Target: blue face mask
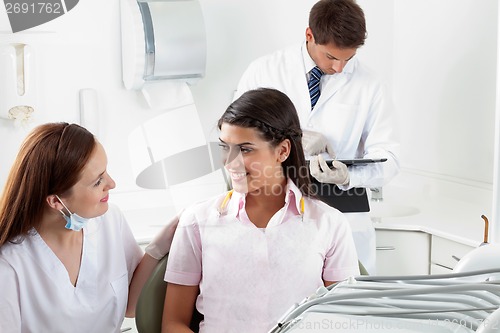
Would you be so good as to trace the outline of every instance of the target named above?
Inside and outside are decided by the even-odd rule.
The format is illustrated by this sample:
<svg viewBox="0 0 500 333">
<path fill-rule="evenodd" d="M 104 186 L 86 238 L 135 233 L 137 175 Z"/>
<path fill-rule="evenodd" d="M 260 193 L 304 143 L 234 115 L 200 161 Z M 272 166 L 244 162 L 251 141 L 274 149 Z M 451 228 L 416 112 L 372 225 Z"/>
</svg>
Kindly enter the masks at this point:
<svg viewBox="0 0 500 333">
<path fill-rule="evenodd" d="M 60 198 L 56 195 L 56 196 L 60 202 L 69 214 L 69 216 L 67 216 L 61 209 L 60 211 L 67 223 L 66 222 L 65 228 L 70 230 L 79 231 L 85 226 L 90 219 L 88 218 L 84 218 L 75 213 L 71 213 L 71 212 L 65 205 Z"/>
</svg>

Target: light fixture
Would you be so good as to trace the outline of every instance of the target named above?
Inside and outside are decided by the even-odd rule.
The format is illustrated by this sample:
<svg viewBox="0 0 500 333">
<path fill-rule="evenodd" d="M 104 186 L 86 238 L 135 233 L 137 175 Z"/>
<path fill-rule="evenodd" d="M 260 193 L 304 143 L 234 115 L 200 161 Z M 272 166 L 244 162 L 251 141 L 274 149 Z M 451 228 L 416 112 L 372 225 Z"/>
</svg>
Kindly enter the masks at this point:
<svg viewBox="0 0 500 333">
<path fill-rule="evenodd" d="M 168 111 L 143 123 L 129 135 L 129 145 L 132 167 L 137 185 L 146 189 L 165 189 L 175 185 L 190 181 L 209 174 L 222 168 L 222 156 L 217 142 L 207 142 L 195 106 L 191 104 Z M 226 174 L 221 170 L 224 178 Z"/>
<path fill-rule="evenodd" d="M 31 119 L 35 109 L 36 97 L 33 48 L 29 45 L 21 43 L 8 44 L 0 45 L 0 73 L 3 73 L 0 77 L 0 117 L 8 119 L 14 120 L 15 125 L 22 125 L 28 123 Z"/>
</svg>

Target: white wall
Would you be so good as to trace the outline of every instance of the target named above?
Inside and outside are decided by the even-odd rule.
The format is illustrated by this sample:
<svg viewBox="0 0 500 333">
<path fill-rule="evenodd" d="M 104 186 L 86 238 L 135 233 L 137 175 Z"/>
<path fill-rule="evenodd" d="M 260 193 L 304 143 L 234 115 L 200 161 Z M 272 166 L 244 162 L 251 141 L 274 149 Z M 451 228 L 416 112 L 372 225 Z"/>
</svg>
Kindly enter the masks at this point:
<svg viewBox="0 0 500 333">
<path fill-rule="evenodd" d="M 462 179 L 491 184 L 492 178 L 496 80 L 497 42 L 497 22 L 498 4 L 496 0 L 475 1 L 471 0 L 426 0 L 422 1 L 398 0 L 395 4 L 395 18 L 394 41 L 395 45 L 394 80 L 394 95 L 401 121 L 403 167 L 425 171 L 437 176 L 444 175 Z"/>
<path fill-rule="evenodd" d="M 423 0 L 358 0 L 367 17 L 368 39 L 358 56 L 378 72 L 393 90 L 402 139 L 402 164 L 405 169 L 417 170 L 436 177 L 443 176 L 488 184 L 492 183 L 493 137 L 495 99 L 497 2 L 493 0 Z M 117 182 L 117 192 L 136 191 L 126 145 L 128 133 L 144 120 L 154 117 L 163 111 L 149 109 L 140 93 L 123 89 L 121 78 L 121 58 L 119 0 L 82 0 L 71 12 L 53 21 L 25 32 L 12 34 L 4 11 L 0 11 L 0 43 L 25 42 L 35 47 L 37 59 L 37 77 L 39 101 L 33 126 L 48 121 L 64 121 L 75 122 L 79 120 L 78 93 L 81 88 L 93 88 L 98 92 L 99 112 L 98 135 L 107 150 L 110 172 Z M 315 0 L 292 2 L 284 0 L 200 0 L 205 19 L 208 47 L 206 77 L 191 88 L 207 138 L 214 137 L 214 124 L 230 101 L 238 78 L 251 60 L 258 56 L 289 44 L 302 41 L 307 23 L 308 12 Z M 3 184 L 20 142 L 29 129 L 14 129 L 9 121 L 0 119 L 0 186 Z M 9 97 L 0 92 L 0 99 Z"/>
<path fill-rule="evenodd" d="M 110 173 L 117 182 L 114 198 L 121 192 L 137 191 L 129 161 L 130 157 L 127 147 L 128 134 L 142 122 L 158 115 L 163 111 L 149 109 L 140 92 L 124 90 L 121 76 L 121 54 L 119 0 L 82 0 L 73 10 L 61 17 L 42 26 L 33 28 L 26 32 L 11 34 L 6 13 L 0 10 L 0 43 L 27 43 L 34 47 L 37 58 L 37 74 L 39 102 L 35 112 L 35 121 L 25 129 L 13 129 L 11 121 L 0 119 L 0 186 L 4 184 L 8 171 L 21 141 L 30 129 L 38 124 L 51 121 L 79 122 L 79 89 L 89 88 L 97 90 L 99 106 L 98 137 L 107 150 Z M 235 2 L 231 0 L 201 0 L 200 4 L 204 13 L 208 45 L 207 69 L 205 78 L 192 87 L 193 96 L 207 137 L 214 135 L 214 125 L 231 100 L 238 78 L 251 59 L 277 48 L 302 40 L 307 24 L 308 10 L 315 1 L 304 1 L 291 8 L 286 0 L 267 2 L 263 0 L 248 0 Z M 136 195 L 120 200 L 130 206 L 160 205 L 162 200 L 172 200 L 172 195 L 163 191 L 148 191 L 148 196 Z M 196 193 L 189 196 L 183 193 L 188 198 L 196 201 Z M 179 119 L 180 126 L 190 127 Z M 0 91 L 0 98 L 9 98 Z"/>
</svg>

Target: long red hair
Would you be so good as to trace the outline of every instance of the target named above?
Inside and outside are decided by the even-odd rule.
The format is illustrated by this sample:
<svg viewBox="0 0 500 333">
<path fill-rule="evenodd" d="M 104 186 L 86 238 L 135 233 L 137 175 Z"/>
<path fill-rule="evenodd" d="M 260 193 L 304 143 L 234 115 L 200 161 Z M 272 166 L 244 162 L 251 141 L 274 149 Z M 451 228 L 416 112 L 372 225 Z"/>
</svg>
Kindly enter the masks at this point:
<svg viewBox="0 0 500 333">
<path fill-rule="evenodd" d="M 34 128 L 23 142 L 8 176 L 0 202 L 0 247 L 7 242 L 20 242 L 31 229 L 38 226 L 46 205 L 46 197 L 51 194 L 63 195 L 68 192 L 79 179 L 83 168 L 87 162 L 96 144 L 93 134 L 77 124 L 59 123 L 47 123 Z"/>
</svg>

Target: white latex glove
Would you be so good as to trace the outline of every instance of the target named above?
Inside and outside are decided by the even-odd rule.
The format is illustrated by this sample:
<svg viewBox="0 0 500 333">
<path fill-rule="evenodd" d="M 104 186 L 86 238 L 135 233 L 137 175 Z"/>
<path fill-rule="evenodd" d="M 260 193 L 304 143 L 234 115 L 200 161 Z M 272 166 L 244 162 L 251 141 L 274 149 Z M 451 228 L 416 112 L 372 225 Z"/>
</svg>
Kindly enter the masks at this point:
<svg viewBox="0 0 500 333">
<path fill-rule="evenodd" d="M 153 239 L 149 245 L 145 248 L 145 252 L 152 257 L 159 260 L 165 256 L 169 252 L 172 242 L 175 231 L 177 227 L 182 210 L 169 221 L 166 224 L 160 231 Z"/>
<path fill-rule="evenodd" d="M 327 183 L 341 185 L 347 185 L 350 179 L 347 167 L 345 164 L 337 160 L 334 159 L 332 169 L 328 166 L 323 156 L 318 154 L 317 156 L 313 156 L 310 160 L 310 174 L 321 183 Z"/>
<path fill-rule="evenodd" d="M 333 149 L 327 139 L 324 135 L 318 132 L 306 130 L 303 130 L 302 143 L 305 155 L 314 156 L 312 155 L 317 155 L 323 152 L 327 152 L 331 158 L 335 159 L 335 153 Z"/>
</svg>

